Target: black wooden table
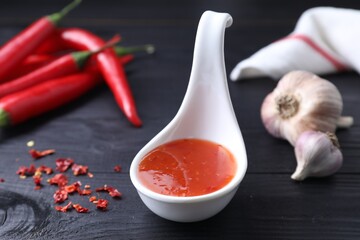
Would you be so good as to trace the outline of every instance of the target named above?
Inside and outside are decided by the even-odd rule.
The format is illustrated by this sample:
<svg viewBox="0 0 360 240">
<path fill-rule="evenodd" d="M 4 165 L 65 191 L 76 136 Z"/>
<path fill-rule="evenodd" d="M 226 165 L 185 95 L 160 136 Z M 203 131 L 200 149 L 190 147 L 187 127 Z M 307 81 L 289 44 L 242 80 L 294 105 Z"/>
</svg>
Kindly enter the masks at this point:
<svg viewBox="0 0 360 240">
<path fill-rule="evenodd" d="M 249 164 L 247 173 L 233 200 L 221 213 L 208 220 L 196 223 L 184 224 L 164 220 L 150 212 L 141 201 L 129 179 L 129 168 L 134 155 L 174 117 L 180 105 L 186 89 L 191 67 L 194 41 L 198 20 L 206 9 L 231 13 L 234 20 L 233 26 L 226 30 L 225 45 L 225 57 L 228 74 L 237 62 L 269 43 L 291 32 L 297 19 L 304 10 L 316 6 L 327 5 L 360 9 L 360 1 L 323 1 L 319 0 L 293 1 L 249 1 L 194 1 L 190 0 L 172 1 L 159 0 L 155 1 L 103 1 L 87 0 L 63 22 L 63 26 L 83 27 L 107 39 L 119 32 L 123 37 L 123 45 L 154 44 L 157 50 L 154 56 L 142 56 L 126 67 L 129 80 L 144 126 L 138 129 L 131 126 L 118 108 L 108 88 L 104 84 L 68 105 L 18 126 L 0 131 L 0 177 L 6 180 L 0 184 L 0 239 L 234 239 L 360 239 L 360 233 L 360 126 L 360 77 L 356 72 L 350 72 L 325 76 L 338 87 L 344 98 L 344 114 L 354 116 L 355 124 L 351 129 L 337 132 L 345 160 L 342 169 L 334 176 L 320 179 L 310 179 L 300 183 L 292 181 L 290 177 L 296 165 L 293 149 L 288 143 L 271 137 L 265 130 L 260 119 L 259 111 L 263 98 L 275 87 L 276 82 L 268 78 L 255 79 L 241 82 L 229 82 L 230 94 L 246 145 Z M 96 210 L 86 197 L 70 196 L 70 200 L 90 208 L 90 213 L 82 214 L 73 211 L 65 213 L 55 212 L 52 196 L 56 188 L 45 183 L 42 189 L 36 191 L 31 178 L 21 179 L 15 173 L 19 166 L 28 164 L 55 166 L 55 159 L 61 157 L 71 157 L 78 163 L 87 165 L 95 177 L 91 178 L 85 176 L 75 177 L 68 173 L 71 182 L 78 180 L 94 188 L 107 184 L 117 188 L 124 194 L 120 201 L 101 193 L 101 197 L 109 200 L 109 209 L 105 212 Z M 53 12 L 66 4 L 65 0 L 50 1 L 46 0 L 36 1 L 3 0 L 0 9 L 0 43 L 4 42 L 38 17 Z M 29 156 L 26 144 L 29 140 L 34 140 L 36 149 L 56 148 L 56 154 L 35 161 Z M 116 173 L 112 168 L 119 163 L 122 167 L 122 173 Z"/>
</svg>

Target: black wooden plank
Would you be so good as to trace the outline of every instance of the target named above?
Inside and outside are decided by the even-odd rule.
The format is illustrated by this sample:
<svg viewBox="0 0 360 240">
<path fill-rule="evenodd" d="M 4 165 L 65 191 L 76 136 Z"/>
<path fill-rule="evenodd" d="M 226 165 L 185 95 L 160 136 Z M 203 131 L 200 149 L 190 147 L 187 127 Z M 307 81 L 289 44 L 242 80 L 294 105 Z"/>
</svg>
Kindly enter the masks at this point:
<svg viewBox="0 0 360 240">
<path fill-rule="evenodd" d="M 230 12 L 234 19 L 234 25 L 226 30 L 225 47 L 225 58 L 228 74 L 238 61 L 247 57 L 263 46 L 291 32 L 298 17 L 307 8 L 323 5 L 360 8 L 360 2 L 348 0 L 342 1 L 307 0 L 303 1 L 190 1 L 119 1 L 111 0 L 103 1 L 87 0 L 65 20 L 63 26 L 76 26 L 85 27 L 107 39 L 118 31 L 124 38 L 123 45 L 150 43 L 156 44 L 157 52 L 154 56 L 144 57 L 127 66 L 128 78 L 145 126 L 136 130 L 129 124 L 117 107 L 109 90 L 103 85 L 69 105 L 16 127 L 0 131 L 0 178 L 5 178 L 5 183 L 0 183 L 0 239 L 243 239 L 359 239 L 359 212 L 358 199 L 360 143 L 359 110 L 360 99 L 359 95 L 360 83 L 358 74 L 351 72 L 325 76 L 339 88 L 344 100 L 344 114 L 355 116 L 355 125 L 352 129 L 337 131 L 344 156 L 344 165 L 334 177 L 320 179 L 311 179 L 301 183 L 294 183 L 289 177 L 296 167 L 293 149 L 287 142 L 271 137 L 262 126 L 259 111 L 263 99 L 277 84 L 268 77 L 241 82 L 228 82 L 234 107 L 247 147 L 249 166 L 247 174 L 234 199 L 225 210 L 213 218 L 199 223 L 181 224 L 164 220 L 154 215 L 143 205 L 129 179 L 128 172 L 132 159 L 142 146 L 167 124 L 178 110 L 185 92 L 190 72 L 192 54 L 197 22 L 202 12 L 206 9 Z M 38 149 L 55 148 L 57 153 L 35 162 L 36 166 L 42 164 L 54 167 L 54 160 L 59 157 L 73 157 L 76 162 L 88 165 L 95 178 L 71 177 L 71 181 L 78 179 L 94 187 L 104 184 L 114 185 L 125 194 L 123 200 L 110 201 L 109 211 L 104 213 L 92 208 L 90 214 L 58 213 L 53 210 L 52 194 L 55 188 L 46 185 L 41 191 L 33 191 L 32 178 L 20 180 L 15 173 L 19 165 L 28 165 L 33 162 L 28 155 L 25 143 L 30 140 L 35 140 Z M 40 0 L 34 1 L 4 0 L 0 8 L 0 43 L 4 42 L 19 31 L 35 18 L 58 9 L 69 1 L 62 0 L 50 1 Z M 73 196 L 71 199 L 90 207 L 86 197 Z M 116 164 L 123 165 L 123 172 L 119 174 L 112 171 Z M 111 200 L 105 193 L 100 195 Z"/>
<path fill-rule="evenodd" d="M 20 180 L 14 175 L 1 185 L 0 193 L 0 219 L 3 223 L 0 232 L 1 239 L 87 239 L 91 238 L 112 239 L 220 239 L 239 239 L 239 237 L 247 239 L 356 239 L 360 236 L 358 216 L 360 212 L 356 199 L 360 196 L 356 190 L 360 180 L 359 175 L 344 175 L 340 174 L 334 177 L 321 179 L 315 179 L 300 183 L 293 182 L 287 174 L 250 174 L 246 176 L 232 202 L 217 216 L 199 223 L 185 224 L 176 223 L 159 218 L 148 210 L 141 202 L 129 179 L 128 174 L 108 173 L 97 173 L 92 179 L 85 177 L 72 177 L 72 180 L 80 180 L 85 184 L 89 184 L 93 187 L 103 184 L 113 185 L 123 192 L 124 196 L 120 201 L 112 199 L 104 193 L 94 194 L 109 200 L 109 211 L 105 212 L 98 211 L 88 201 L 88 197 L 70 196 L 70 200 L 90 208 L 90 212 L 86 214 L 80 214 L 73 211 L 66 213 L 60 213 L 53 211 L 52 194 L 56 188 L 46 185 L 42 190 L 34 191 L 31 179 Z"/>
</svg>

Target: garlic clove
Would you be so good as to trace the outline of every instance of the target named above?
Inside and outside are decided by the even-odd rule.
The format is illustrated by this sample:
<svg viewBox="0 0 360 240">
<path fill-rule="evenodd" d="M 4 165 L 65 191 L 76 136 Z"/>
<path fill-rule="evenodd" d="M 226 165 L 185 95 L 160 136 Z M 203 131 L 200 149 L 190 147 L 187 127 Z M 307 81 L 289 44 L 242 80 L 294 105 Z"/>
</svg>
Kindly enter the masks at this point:
<svg viewBox="0 0 360 240">
<path fill-rule="evenodd" d="M 349 127 L 351 124 L 351 117 L 344 120 L 341 116 L 343 105 L 342 98 L 337 88 L 330 82 L 311 73 L 303 71 L 292 71 L 284 76 L 279 82 L 276 88 L 269 94 L 265 98 L 261 107 L 261 116 L 264 126 L 270 134 L 276 137 L 286 139 L 293 145 L 301 133 L 309 130 L 327 132 L 334 132 L 338 124 L 343 127 Z"/>
<path fill-rule="evenodd" d="M 324 133 L 317 131 L 306 131 L 300 135 L 295 145 L 295 153 L 297 162 L 297 166 L 295 171 L 290 178 L 297 181 L 301 181 L 308 177 L 322 177 L 331 175 L 338 171 L 342 165 L 343 161 L 343 157 L 339 147 L 338 141 L 334 133 Z"/>
</svg>

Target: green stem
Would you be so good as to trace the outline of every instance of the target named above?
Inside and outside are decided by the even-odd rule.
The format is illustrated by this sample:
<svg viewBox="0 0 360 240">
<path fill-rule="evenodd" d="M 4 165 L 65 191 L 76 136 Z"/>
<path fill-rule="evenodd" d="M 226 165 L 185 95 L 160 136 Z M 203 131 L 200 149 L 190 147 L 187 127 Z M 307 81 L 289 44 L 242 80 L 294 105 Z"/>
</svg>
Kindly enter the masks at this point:
<svg viewBox="0 0 360 240">
<path fill-rule="evenodd" d="M 72 10 L 79 5 L 82 1 L 83 0 L 75 0 L 63 8 L 60 12 L 55 13 L 48 16 L 47 16 L 50 21 L 55 25 L 59 25 L 58 24 L 62 19 L 64 17 Z"/>
<path fill-rule="evenodd" d="M 0 127 L 5 127 L 9 125 L 10 125 L 10 118 L 8 114 L 5 110 L 1 109 L 0 110 Z"/>
<path fill-rule="evenodd" d="M 118 35 L 116 35 L 101 47 L 95 50 L 91 51 L 80 51 L 71 53 L 72 56 L 77 65 L 78 69 L 82 69 L 90 56 L 94 54 L 96 54 L 104 50 L 105 49 L 113 47 L 116 44 L 120 41 L 120 36 Z"/>
<path fill-rule="evenodd" d="M 155 48 L 153 45 L 149 44 L 145 45 L 129 47 L 115 47 L 114 49 L 117 55 L 120 56 L 121 56 L 134 53 L 137 52 L 145 52 L 149 54 L 151 54 L 155 52 Z"/>
<path fill-rule="evenodd" d="M 80 52 L 75 52 L 71 53 L 72 56 L 79 70 L 83 68 L 88 59 L 93 53 L 90 51 L 78 51 Z"/>
</svg>

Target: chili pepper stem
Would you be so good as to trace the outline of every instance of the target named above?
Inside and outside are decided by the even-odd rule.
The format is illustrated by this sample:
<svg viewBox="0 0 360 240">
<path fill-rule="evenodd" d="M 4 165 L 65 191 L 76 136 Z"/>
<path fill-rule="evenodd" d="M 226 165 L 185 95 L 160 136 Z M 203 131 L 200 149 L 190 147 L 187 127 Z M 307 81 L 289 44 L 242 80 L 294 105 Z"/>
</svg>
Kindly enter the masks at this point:
<svg viewBox="0 0 360 240">
<path fill-rule="evenodd" d="M 9 115 L 8 114 L 5 110 L 1 109 L 0 110 L 0 127 L 4 127 L 9 125 L 10 121 Z"/>
<path fill-rule="evenodd" d="M 145 52 L 149 54 L 153 54 L 155 52 L 155 48 L 154 45 L 148 44 L 145 45 L 129 47 L 116 47 L 114 48 L 117 55 L 120 56 L 121 56 L 134 53 L 137 52 Z"/>
<path fill-rule="evenodd" d="M 95 50 L 91 51 L 83 51 L 75 52 L 71 53 L 72 56 L 78 68 L 78 69 L 82 69 L 90 56 L 98 53 L 108 48 L 111 48 L 121 40 L 120 35 L 116 35 L 101 47 Z"/>
<path fill-rule="evenodd" d="M 54 13 L 50 15 L 47 16 L 50 21 L 55 25 L 57 25 L 61 20 L 64 16 L 65 16 L 72 10 L 79 5 L 82 1 L 83 0 L 75 0 L 63 8 L 60 12 Z"/>
</svg>

